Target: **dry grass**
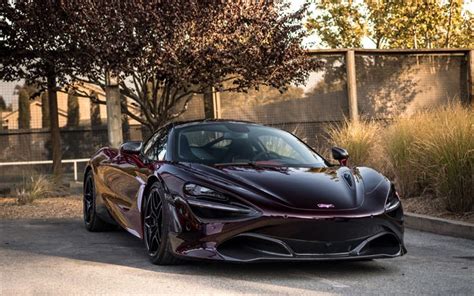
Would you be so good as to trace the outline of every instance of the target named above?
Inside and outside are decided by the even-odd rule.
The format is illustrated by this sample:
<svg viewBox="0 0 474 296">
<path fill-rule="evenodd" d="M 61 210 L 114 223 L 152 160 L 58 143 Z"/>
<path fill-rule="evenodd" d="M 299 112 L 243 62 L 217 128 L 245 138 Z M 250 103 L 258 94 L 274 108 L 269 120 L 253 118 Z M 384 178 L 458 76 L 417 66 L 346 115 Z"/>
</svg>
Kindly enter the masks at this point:
<svg viewBox="0 0 474 296">
<path fill-rule="evenodd" d="M 443 200 L 444 208 L 453 212 L 469 212 L 474 210 L 474 113 L 471 107 L 464 107 L 460 104 L 450 104 L 441 108 L 418 113 L 410 117 L 400 118 L 389 127 L 383 130 L 377 123 L 367 121 L 353 122 L 346 121 L 343 126 L 330 129 L 329 133 L 331 142 L 335 145 L 343 147 L 349 151 L 351 164 L 370 166 L 382 171 L 390 177 L 394 177 L 401 195 L 405 197 L 433 194 L 437 198 Z"/>
<path fill-rule="evenodd" d="M 60 196 L 65 194 L 65 190 L 59 185 L 55 182 L 53 178 L 43 175 L 32 175 L 25 179 L 22 187 L 16 190 L 17 196 L 17 203 L 20 205 L 25 205 L 33 202 L 34 200 L 51 196 Z"/>
<path fill-rule="evenodd" d="M 418 170 L 419 165 L 416 160 L 420 151 L 416 151 L 417 141 L 430 130 L 430 122 L 426 116 L 416 116 L 409 118 L 400 118 L 384 132 L 383 152 L 386 156 L 388 160 L 388 170 L 395 180 L 400 194 L 405 197 L 420 195 L 424 193 L 424 179 Z"/>
<path fill-rule="evenodd" d="M 370 121 L 350 121 L 346 119 L 342 125 L 330 127 L 328 133 L 328 140 L 332 145 L 344 148 L 348 150 L 350 156 L 349 161 L 351 165 L 358 165 L 370 166 L 380 170 L 385 171 L 382 158 L 380 138 L 381 128 L 376 122 Z"/>
<path fill-rule="evenodd" d="M 420 114 L 419 117 L 427 117 L 428 124 L 430 131 L 416 141 L 414 146 L 417 160 L 413 159 L 413 165 L 417 167 L 419 171 L 424 173 L 424 178 L 438 197 L 444 197 L 446 201 L 446 206 L 448 210 L 455 212 L 462 212 L 474 210 L 474 113 L 472 109 L 463 108 L 460 104 L 453 104 L 431 113 Z"/>
</svg>

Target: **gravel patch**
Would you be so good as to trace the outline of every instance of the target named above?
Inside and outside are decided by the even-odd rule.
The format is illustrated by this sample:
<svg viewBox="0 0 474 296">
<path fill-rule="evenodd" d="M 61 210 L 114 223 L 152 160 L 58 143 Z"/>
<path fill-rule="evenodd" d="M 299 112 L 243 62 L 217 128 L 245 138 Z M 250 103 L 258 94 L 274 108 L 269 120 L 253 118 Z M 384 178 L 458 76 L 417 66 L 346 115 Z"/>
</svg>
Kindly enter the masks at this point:
<svg viewBox="0 0 474 296">
<path fill-rule="evenodd" d="M 15 198 L 10 197 L 4 198 L 0 198 L 0 219 L 31 219 L 54 218 L 78 218 L 82 217 L 82 197 L 77 195 L 76 196 L 60 197 L 53 197 L 34 200 L 33 203 L 25 205 L 18 205 Z"/>
<path fill-rule="evenodd" d="M 426 215 L 441 218 L 472 223 L 474 223 L 474 212 L 470 212 L 462 213 L 458 214 L 447 211 L 444 207 L 444 203 L 442 199 L 433 197 L 428 195 L 429 196 L 424 196 L 408 198 L 402 200 L 404 211 L 413 213 Z"/>
</svg>

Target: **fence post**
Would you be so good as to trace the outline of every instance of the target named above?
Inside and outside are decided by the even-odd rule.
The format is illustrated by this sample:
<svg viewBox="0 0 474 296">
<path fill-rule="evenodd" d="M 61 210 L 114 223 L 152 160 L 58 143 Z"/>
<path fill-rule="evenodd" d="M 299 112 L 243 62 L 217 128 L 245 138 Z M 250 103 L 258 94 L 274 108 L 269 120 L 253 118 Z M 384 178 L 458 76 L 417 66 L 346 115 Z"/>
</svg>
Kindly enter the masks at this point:
<svg viewBox="0 0 474 296">
<path fill-rule="evenodd" d="M 221 118 L 221 107 L 220 92 L 219 92 L 214 89 L 213 90 L 213 100 L 214 118 L 218 119 Z"/>
<path fill-rule="evenodd" d="M 74 171 L 74 181 L 77 181 L 78 177 L 78 172 L 77 161 L 74 161 L 73 163 L 74 169 L 73 167 Z"/>
<path fill-rule="evenodd" d="M 220 110 L 221 110 L 220 105 L 220 94 L 216 90 L 214 87 L 210 87 L 208 88 L 207 88 L 203 95 L 204 104 L 204 108 L 205 118 L 208 119 L 217 119 L 221 117 Z"/>
<path fill-rule="evenodd" d="M 120 97 L 120 92 L 118 84 L 118 77 L 114 76 L 108 71 L 106 74 L 106 98 L 107 120 L 108 139 L 110 147 L 118 148 L 123 141 L 122 126 L 121 106 Z"/>
<path fill-rule="evenodd" d="M 355 55 L 354 50 L 347 50 L 345 59 L 346 63 L 347 86 L 348 100 L 349 112 L 349 116 L 350 120 L 357 121 L 359 118 L 358 112 L 357 97 L 356 77 L 355 64 Z"/>
<path fill-rule="evenodd" d="M 468 85 L 469 99 L 471 104 L 474 104 L 474 50 L 470 49 L 468 53 Z"/>
</svg>

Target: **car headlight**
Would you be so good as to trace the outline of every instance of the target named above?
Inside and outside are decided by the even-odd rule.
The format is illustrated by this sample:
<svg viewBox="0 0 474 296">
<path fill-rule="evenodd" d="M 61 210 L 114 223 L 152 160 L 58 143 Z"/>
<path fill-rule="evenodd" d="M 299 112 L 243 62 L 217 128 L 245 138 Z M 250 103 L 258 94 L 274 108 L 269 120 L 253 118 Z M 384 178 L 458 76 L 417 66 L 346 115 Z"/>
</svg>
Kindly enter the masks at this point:
<svg viewBox="0 0 474 296">
<path fill-rule="evenodd" d="M 392 186 L 389 194 L 385 204 L 385 212 L 390 212 L 396 209 L 400 206 L 400 199 L 398 194 L 394 187 L 395 186 Z"/>
<path fill-rule="evenodd" d="M 222 201 L 227 201 L 228 199 L 225 195 L 219 192 L 209 188 L 199 185 L 192 183 L 187 183 L 189 184 L 185 184 L 183 190 L 185 194 L 197 197 L 201 197 L 208 198 L 216 199 Z"/>
</svg>

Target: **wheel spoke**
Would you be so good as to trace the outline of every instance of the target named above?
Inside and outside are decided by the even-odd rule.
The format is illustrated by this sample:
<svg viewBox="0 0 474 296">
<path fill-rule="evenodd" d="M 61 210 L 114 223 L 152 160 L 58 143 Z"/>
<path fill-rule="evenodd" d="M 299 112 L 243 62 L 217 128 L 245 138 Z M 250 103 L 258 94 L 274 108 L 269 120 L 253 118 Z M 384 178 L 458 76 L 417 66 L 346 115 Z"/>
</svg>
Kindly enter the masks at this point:
<svg viewBox="0 0 474 296">
<path fill-rule="evenodd" d="M 89 223 L 92 215 L 94 194 L 93 187 L 92 178 L 89 176 L 86 182 L 85 186 L 83 202 L 84 220 Z"/>
<path fill-rule="evenodd" d="M 149 254 L 153 256 L 160 248 L 161 241 L 162 237 L 162 208 L 163 204 L 159 194 L 155 189 L 149 194 L 145 203 L 144 216 L 144 232 L 145 240 L 148 250 Z"/>
</svg>

